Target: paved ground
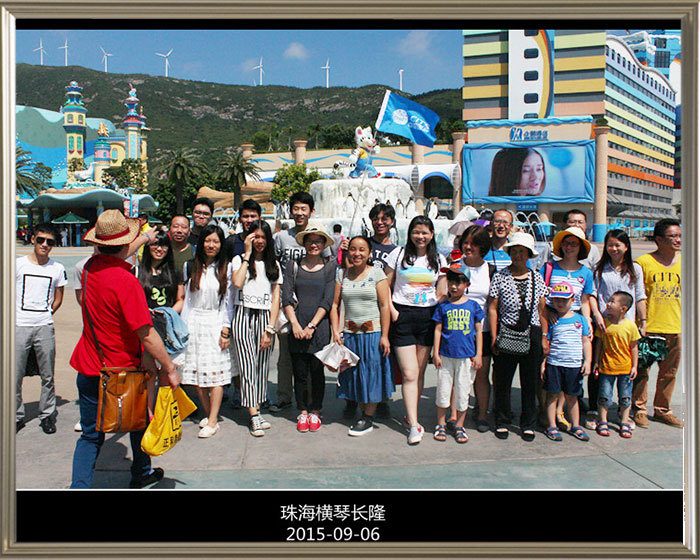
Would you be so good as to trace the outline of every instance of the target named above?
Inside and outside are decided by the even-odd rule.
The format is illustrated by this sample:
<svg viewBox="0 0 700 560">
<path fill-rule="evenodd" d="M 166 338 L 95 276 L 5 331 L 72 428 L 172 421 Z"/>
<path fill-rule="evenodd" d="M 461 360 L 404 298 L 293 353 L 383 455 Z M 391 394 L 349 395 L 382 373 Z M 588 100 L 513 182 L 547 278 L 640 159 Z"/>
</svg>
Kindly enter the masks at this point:
<svg viewBox="0 0 700 560">
<path fill-rule="evenodd" d="M 540 432 L 533 443 L 522 442 L 516 429 L 506 441 L 497 440 L 492 433 L 479 434 L 471 421 L 467 425 L 470 442 L 460 446 L 453 440 L 437 442 L 428 434 L 421 444 L 412 448 L 406 444 L 406 433 L 400 421 L 404 413 L 400 389 L 394 393 L 390 418 L 379 421 L 376 431 L 361 438 L 347 437 L 348 421 L 342 419 L 342 403 L 335 399 L 335 376 L 327 375 L 323 428 L 317 433 L 298 434 L 295 428 L 295 414 L 290 408 L 281 415 L 267 414 L 273 426 L 263 438 L 253 438 L 248 434 L 246 412 L 224 406 L 220 432 L 209 440 L 199 440 L 195 423 L 185 420 L 183 440 L 172 450 L 152 463 L 165 469 L 166 477 L 155 487 L 196 489 L 221 488 L 329 489 L 366 488 L 475 488 L 492 489 L 515 488 L 589 488 L 679 489 L 683 487 L 682 431 L 652 422 L 648 430 L 635 430 L 633 439 L 623 441 L 614 429 L 609 439 L 592 434 L 587 444 L 566 435 L 562 443 L 549 442 Z M 29 422 L 17 435 L 16 476 L 18 489 L 67 488 L 70 482 L 72 455 L 78 434 L 72 428 L 79 418 L 74 372 L 67 363 L 83 326 L 70 282 L 63 305 L 56 315 L 57 356 L 58 433 L 44 435 L 37 419 L 39 378 L 26 378 L 23 391 Z M 124 488 L 128 485 L 130 448 L 126 435 L 108 435 L 97 465 L 95 488 Z M 420 421 L 429 431 L 435 423 L 435 369 L 430 365 L 426 374 L 426 389 L 420 405 Z M 52 255 L 69 268 L 91 251 L 83 248 L 57 248 Z M 676 414 L 683 415 L 684 397 L 682 381 L 677 386 L 673 401 Z M 276 369 L 270 370 L 270 395 L 275 395 Z M 517 383 L 513 392 L 514 411 L 519 411 L 519 391 Z M 651 249 L 651 245 L 634 247 L 635 257 Z M 27 249 L 18 246 L 18 254 L 26 254 Z M 652 369 L 652 387 L 656 376 Z"/>
</svg>

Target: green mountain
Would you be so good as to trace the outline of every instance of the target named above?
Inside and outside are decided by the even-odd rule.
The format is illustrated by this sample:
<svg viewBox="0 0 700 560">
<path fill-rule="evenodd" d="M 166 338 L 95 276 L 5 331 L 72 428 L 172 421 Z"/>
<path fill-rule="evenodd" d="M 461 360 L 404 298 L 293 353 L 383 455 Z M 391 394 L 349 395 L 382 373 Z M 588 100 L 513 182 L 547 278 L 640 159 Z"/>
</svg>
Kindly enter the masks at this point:
<svg viewBox="0 0 700 560">
<path fill-rule="evenodd" d="M 216 161 L 224 151 L 245 142 L 254 141 L 258 152 L 269 148 L 284 150 L 289 148 L 294 137 L 309 138 L 309 148 L 313 148 L 320 139 L 319 147 L 340 147 L 352 144 L 352 135 L 347 140 L 347 131 L 358 125 L 374 125 L 386 87 L 378 84 L 355 88 L 340 87 L 304 89 L 280 86 L 244 86 L 192 81 L 141 74 L 123 74 L 107 73 L 78 66 L 43 66 L 17 64 L 17 104 L 57 111 L 65 100 L 65 86 L 74 79 L 83 87 L 83 100 L 88 110 L 88 117 L 104 117 L 118 125 L 127 111 L 123 104 L 131 83 L 135 87 L 149 127 L 149 158 L 155 164 L 164 150 L 191 147 L 200 149 L 207 160 Z M 461 118 L 462 103 L 460 89 L 432 91 L 409 98 L 434 110 L 441 117 L 440 130 L 444 133 L 452 122 Z M 338 139 L 331 137 L 337 132 L 342 133 Z"/>
</svg>

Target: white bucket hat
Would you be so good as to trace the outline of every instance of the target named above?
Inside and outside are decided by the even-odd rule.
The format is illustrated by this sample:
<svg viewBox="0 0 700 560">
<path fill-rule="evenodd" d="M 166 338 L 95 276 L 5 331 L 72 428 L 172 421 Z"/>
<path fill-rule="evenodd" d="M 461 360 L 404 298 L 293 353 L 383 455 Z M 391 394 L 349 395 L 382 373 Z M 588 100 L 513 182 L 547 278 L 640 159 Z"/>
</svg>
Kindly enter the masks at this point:
<svg viewBox="0 0 700 560">
<path fill-rule="evenodd" d="M 527 233 L 523 232 L 516 232 L 511 235 L 510 240 L 502 248 L 507 251 L 510 247 L 517 246 L 522 246 L 527 248 L 531 252 L 531 257 L 535 257 L 539 255 L 539 254 L 535 249 L 533 236 Z"/>
</svg>

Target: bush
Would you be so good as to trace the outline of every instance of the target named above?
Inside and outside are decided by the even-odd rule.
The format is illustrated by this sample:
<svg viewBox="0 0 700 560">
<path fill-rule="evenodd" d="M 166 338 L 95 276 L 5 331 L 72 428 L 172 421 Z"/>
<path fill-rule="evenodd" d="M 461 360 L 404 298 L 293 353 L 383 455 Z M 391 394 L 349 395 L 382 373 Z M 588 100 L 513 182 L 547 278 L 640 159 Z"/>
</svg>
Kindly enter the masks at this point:
<svg viewBox="0 0 700 560">
<path fill-rule="evenodd" d="M 317 169 L 308 169 L 304 162 L 299 164 L 285 164 L 275 175 L 273 181 L 276 185 L 271 191 L 271 197 L 280 201 L 287 201 L 295 192 L 308 192 L 310 184 L 321 178 L 320 174 Z"/>
</svg>

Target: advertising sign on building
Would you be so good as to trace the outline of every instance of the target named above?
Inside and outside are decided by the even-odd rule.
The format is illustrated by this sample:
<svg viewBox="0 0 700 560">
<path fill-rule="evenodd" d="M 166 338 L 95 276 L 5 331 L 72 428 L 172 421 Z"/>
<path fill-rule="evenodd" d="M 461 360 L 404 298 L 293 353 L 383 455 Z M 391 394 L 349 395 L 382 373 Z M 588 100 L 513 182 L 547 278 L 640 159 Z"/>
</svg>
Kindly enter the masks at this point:
<svg viewBox="0 0 700 560">
<path fill-rule="evenodd" d="M 463 152 L 463 200 L 481 203 L 575 203 L 593 203 L 595 194 L 595 148 L 594 139 L 570 142 L 465 144 Z"/>
</svg>

